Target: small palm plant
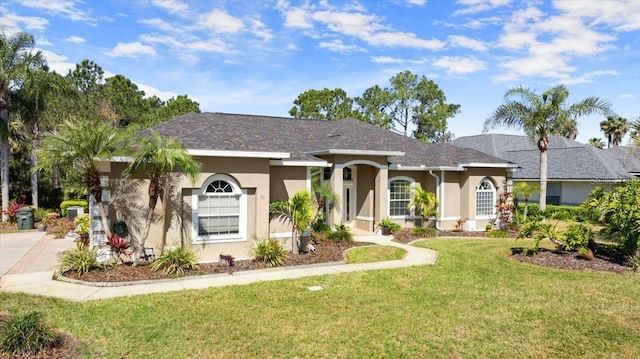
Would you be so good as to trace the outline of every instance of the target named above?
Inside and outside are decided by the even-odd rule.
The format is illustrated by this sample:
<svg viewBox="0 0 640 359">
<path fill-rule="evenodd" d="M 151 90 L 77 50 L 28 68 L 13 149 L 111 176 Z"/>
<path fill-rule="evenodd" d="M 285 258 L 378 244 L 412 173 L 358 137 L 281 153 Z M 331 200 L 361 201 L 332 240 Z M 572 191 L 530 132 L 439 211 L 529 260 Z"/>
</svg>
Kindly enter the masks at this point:
<svg viewBox="0 0 640 359">
<path fill-rule="evenodd" d="M 412 198 L 410 202 L 407 206 L 409 210 L 413 210 L 424 219 L 426 217 L 434 216 L 437 214 L 436 210 L 439 205 L 439 202 L 434 193 L 423 190 L 418 182 L 412 190 Z"/>
</svg>

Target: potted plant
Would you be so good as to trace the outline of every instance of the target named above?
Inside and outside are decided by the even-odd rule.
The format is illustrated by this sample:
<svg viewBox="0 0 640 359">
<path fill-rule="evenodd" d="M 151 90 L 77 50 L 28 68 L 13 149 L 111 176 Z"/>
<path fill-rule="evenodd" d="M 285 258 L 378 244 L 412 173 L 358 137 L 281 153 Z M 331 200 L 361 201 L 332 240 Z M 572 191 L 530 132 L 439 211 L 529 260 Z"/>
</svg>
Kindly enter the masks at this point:
<svg viewBox="0 0 640 359">
<path fill-rule="evenodd" d="M 389 235 L 399 230 L 400 230 L 401 226 L 398 224 L 392 221 L 390 217 L 386 217 L 378 224 L 381 229 L 383 235 Z"/>
<path fill-rule="evenodd" d="M 74 220 L 75 227 L 74 232 L 79 235 L 79 242 L 85 246 L 89 244 L 89 235 L 90 221 L 89 214 L 85 213 L 77 216 Z"/>
</svg>

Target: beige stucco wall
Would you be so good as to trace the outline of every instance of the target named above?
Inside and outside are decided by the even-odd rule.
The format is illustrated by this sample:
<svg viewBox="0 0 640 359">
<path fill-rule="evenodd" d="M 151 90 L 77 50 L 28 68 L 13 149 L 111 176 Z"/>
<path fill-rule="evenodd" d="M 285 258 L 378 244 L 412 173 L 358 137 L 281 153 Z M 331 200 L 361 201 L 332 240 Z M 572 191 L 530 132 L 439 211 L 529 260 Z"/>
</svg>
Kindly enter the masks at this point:
<svg viewBox="0 0 640 359">
<path fill-rule="evenodd" d="M 230 254 L 238 258 L 248 258 L 255 240 L 267 238 L 269 234 L 269 219 L 268 211 L 270 196 L 270 168 L 268 159 L 252 158 L 197 158 L 202 164 L 201 173 L 193 184 L 190 179 L 178 174 L 174 174 L 174 180 L 171 184 L 167 202 L 159 201 L 155 211 L 146 246 L 154 248 L 154 253 L 159 254 L 162 246 L 176 246 L 180 245 L 191 246 L 197 253 L 201 261 L 217 261 L 220 253 Z M 246 223 L 245 236 L 240 240 L 223 243 L 201 243 L 193 241 L 195 235 L 192 222 L 192 204 L 206 182 L 217 173 L 227 175 L 235 180 L 246 196 Z M 113 220 L 122 219 L 126 221 L 133 236 L 143 237 L 148 196 L 147 194 L 148 180 L 141 179 L 141 175 L 134 175 L 131 179 L 120 181 L 120 175 L 126 164 L 114 163 L 111 166 L 110 181 L 112 197 L 109 216 Z"/>
</svg>

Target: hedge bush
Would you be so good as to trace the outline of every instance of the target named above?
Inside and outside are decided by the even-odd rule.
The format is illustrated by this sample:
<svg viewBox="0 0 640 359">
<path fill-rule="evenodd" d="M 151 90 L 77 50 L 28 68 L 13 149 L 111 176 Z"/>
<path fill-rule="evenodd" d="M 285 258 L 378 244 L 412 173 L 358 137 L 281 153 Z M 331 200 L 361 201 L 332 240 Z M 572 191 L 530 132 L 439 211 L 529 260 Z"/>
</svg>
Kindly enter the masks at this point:
<svg viewBox="0 0 640 359">
<path fill-rule="evenodd" d="M 85 211 L 85 213 L 88 213 L 88 202 L 85 200 L 64 200 L 60 205 L 62 216 L 67 216 L 67 211 L 68 207 L 83 207 Z"/>
</svg>

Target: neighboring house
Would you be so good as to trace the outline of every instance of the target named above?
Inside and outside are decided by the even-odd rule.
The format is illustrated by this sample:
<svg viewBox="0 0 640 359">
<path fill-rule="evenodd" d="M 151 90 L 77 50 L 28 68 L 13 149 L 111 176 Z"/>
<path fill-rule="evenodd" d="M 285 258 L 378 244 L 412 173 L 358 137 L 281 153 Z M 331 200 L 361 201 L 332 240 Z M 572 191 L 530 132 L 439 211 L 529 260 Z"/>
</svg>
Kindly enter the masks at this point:
<svg viewBox="0 0 640 359">
<path fill-rule="evenodd" d="M 594 188 L 599 187 L 610 188 L 615 184 L 626 180 L 637 175 L 640 171 L 637 154 L 635 160 L 631 154 L 619 149 L 603 150 L 561 137 L 551 137 L 548 153 L 548 167 L 547 204 L 577 205 L 583 202 Z M 540 153 L 535 142 L 525 136 L 498 134 L 481 134 L 483 135 L 467 136 L 454 139 L 450 143 L 456 146 L 473 149 L 498 157 L 517 164 L 518 168 L 513 175 L 514 182 L 525 182 L 539 186 Z M 538 193 L 531 197 L 532 201 L 538 201 Z"/>
<path fill-rule="evenodd" d="M 411 199 L 411 188 L 418 183 L 426 190 L 435 193 L 439 202 L 437 228 L 451 229 L 458 219 L 466 219 L 467 230 L 484 229 L 486 223 L 494 217 L 497 195 L 504 187 L 511 170 L 515 167 L 512 163 L 484 153 L 447 144 L 428 144 L 352 119 L 330 122 L 326 121 L 217 113 L 186 114 L 153 128 L 162 135 L 178 139 L 202 165 L 201 174 L 194 184 L 179 173 L 174 174 L 163 201 L 159 201 L 147 244 L 156 248 L 179 245 L 191 246 L 203 260 L 216 260 L 221 252 L 245 259 L 256 241 L 270 237 L 282 238 L 286 248 L 291 248 L 289 225 L 269 219 L 269 203 L 278 200 L 288 200 L 296 191 L 310 189 L 313 180 L 328 181 L 332 189 L 341 196 L 340 203 L 327 210 L 326 222 L 333 225 L 343 223 L 363 231 L 374 232 L 382 218 L 389 217 L 406 227 L 414 225 L 407 206 Z M 103 168 L 104 183 L 109 183 L 109 215 L 111 221 L 125 220 L 133 236 L 142 236 L 148 199 L 147 184 L 143 173 L 124 181 L 121 174 L 127 165 L 126 159 L 114 160 Z M 166 217 L 161 217 L 164 208 L 168 209 Z"/>
</svg>

